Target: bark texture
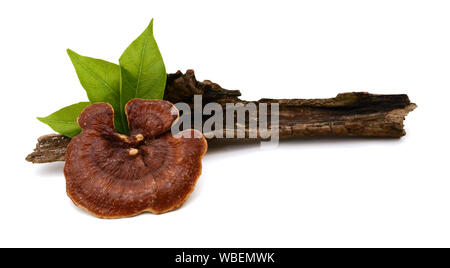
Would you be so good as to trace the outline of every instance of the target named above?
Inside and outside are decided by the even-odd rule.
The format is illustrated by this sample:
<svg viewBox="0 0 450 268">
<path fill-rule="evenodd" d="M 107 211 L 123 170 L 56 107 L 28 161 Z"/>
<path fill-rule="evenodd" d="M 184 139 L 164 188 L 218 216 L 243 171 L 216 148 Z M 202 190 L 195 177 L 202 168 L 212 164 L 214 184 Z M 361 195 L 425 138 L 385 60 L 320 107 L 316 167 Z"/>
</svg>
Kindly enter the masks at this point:
<svg viewBox="0 0 450 268">
<path fill-rule="evenodd" d="M 257 101 L 244 101 L 239 98 L 241 94 L 239 90 L 227 90 L 208 80 L 201 82 L 197 81 L 192 70 L 189 70 L 184 74 L 179 71 L 168 76 L 164 99 L 173 103 L 184 102 L 193 107 L 194 102 L 193 97 L 197 94 L 202 95 L 203 106 L 211 102 L 219 103 L 222 107 L 224 116 L 226 115 L 226 103 L 241 103 L 246 104 L 279 103 L 279 137 L 283 139 L 305 137 L 343 136 L 350 137 L 378 137 L 399 138 L 405 135 L 403 122 L 406 115 L 416 107 L 405 94 L 391 95 L 376 95 L 363 92 L 341 93 L 334 98 L 324 99 L 261 99 Z M 33 153 L 29 154 L 25 160 L 35 163 L 42 163 L 58 161 L 64 161 L 66 148 L 71 138 L 56 134 L 51 134 L 40 137 Z M 249 120 L 256 120 L 259 118 L 246 118 L 245 139 L 208 138 L 210 133 L 204 133 L 209 143 L 231 143 L 244 140 L 246 141 L 257 140 L 261 138 L 257 132 L 257 138 L 249 138 Z M 232 129 L 228 129 L 224 126 L 216 126 L 215 131 L 223 132 L 223 136 L 230 131 L 236 137 L 236 124 Z M 270 108 L 267 114 L 270 126 Z M 203 122 L 209 118 L 209 116 L 203 116 Z"/>
</svg>

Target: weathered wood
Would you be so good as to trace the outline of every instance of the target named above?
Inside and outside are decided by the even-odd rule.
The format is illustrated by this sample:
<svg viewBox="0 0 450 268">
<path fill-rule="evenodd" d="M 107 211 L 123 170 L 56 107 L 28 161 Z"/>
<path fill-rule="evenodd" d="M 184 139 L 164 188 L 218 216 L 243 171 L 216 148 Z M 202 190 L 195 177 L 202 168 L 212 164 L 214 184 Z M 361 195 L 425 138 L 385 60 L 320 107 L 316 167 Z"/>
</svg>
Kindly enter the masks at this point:
<svg viewBox="0 0 450 268">
<path fill-rule="evenodd" d="M 337 94 L 336 98 L 322 99 L 262 99 L 252 103 L 279 103 L 279 137 L 283 139 L 305 137 L 337 136 L 356 137 L 380 137 L 399 138 L 406 134 L 403 125 L 404 117 L 417 106 L 409 101 L 408 95 L 401 94 L 397 95 L 376 95 L 363 92 Z M 164 99 L 171 101 L 172 103 L 183 102 L 193 105 L 193 95 L 200 94 L 203 98 L 203 105 L 212 102 L 220 103 L 225 111 L 225 103 L 240 103 L 247 104 L 252 102 L 240 100 L 240 90 L 227 90 L 210 81 L 198 82 L 192 70 L 188 70 L 185 75 L 180 72 L 168 75 L 167 84 Z M 35 163 L 43 163 L 57 161 L 64 161 L 65 149 L 71 138 L 56 134 L 41 136 L 34 152 L 28 155 L 26 160 Z M 227 139 L 209 138 L 208 143 L 234 143 L 237 139 Z M 228 129 L 224 126 L 215 129 L 215 131 L 231 132 L 235 133 L 235 129 Z M 246 124 L 246 140 L 250 140 L 248 136 L 248 118 Z M 203 117 L 204 121 L 209 117 Z M 270 119 L 270 110 L 268 115 Z"/>
<path fill-rule="evenodd" d="M 38 138 L 38 142 L 34 151 L 27 156 L 26 160 L 33 163 L 43 163 L 59 161 L 65 161 L 65 156 L 66 148 L 70 141 L 70 138 L 62 135 L 56 134 L 48 134 L 50 135 L 45 135 Z"/>
</svg>

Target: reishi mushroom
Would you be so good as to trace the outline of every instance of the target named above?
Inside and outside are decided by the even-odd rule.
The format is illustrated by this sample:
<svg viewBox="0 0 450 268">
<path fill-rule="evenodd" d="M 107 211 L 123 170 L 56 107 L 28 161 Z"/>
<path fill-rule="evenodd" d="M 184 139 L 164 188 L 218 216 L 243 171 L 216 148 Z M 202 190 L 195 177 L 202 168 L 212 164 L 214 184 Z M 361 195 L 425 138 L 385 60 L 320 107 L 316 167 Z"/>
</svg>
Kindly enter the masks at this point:
<svg viewBox="0 0 450 268">
<path fill-rule="evenodd" d="M 106 103 L 95 103 L 85 108 L 77 120 L 83 131 L 71 140 L 67 148 L 64 172 L 66 179 L 66 187 L 68 195 L 76 205 L 101 218 L 117 218 L 134 216 L 143 212 L 150 212 L 158 214 L 176 209 L 182 205 L 193 190 L 201 171 L 201 160 L 207 149 L 207 144 L 205 139 L 199 131 L 191 129 L 172 135 L 170 131 L 171 125 L 178 117 L 178 110 L 169 102 L 161 100 L 151 100 L 133 99 L 128 102 L 125 109 L 129 124 L 130 135 L 119 134 L 114 128 L 113 122 L 114 114 L 112 106 Z"/>
</svg>

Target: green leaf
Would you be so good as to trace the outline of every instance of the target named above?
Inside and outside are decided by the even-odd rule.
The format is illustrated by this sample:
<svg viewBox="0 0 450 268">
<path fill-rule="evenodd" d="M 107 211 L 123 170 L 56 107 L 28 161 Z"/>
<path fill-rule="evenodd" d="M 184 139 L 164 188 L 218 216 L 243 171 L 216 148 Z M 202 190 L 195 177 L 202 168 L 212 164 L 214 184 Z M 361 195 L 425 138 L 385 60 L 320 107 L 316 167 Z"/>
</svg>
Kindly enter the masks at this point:
<svg viewBox="0 0 450 268">
<path fill-rule="evenodd" d="M 134 98 L 151 99 L 163 99 L 167 75 L 162 57 L 153 35 L 153 18 L 149 25 L 141 35 L 137 39 L 132 42 L 119 59 L 121 79 L 120 98 L 121 108 L 124 109 L 125 104 L 130 100 Z M 126 115 L 122 110 L 121 114 Z M 124 120 L 126 120 L 124 115 Z"/>
<path fill-rule="evenodd" d="M 57 111 L 46 117 L 37 117 L 37 119 L 51 127 L 52 129 L 61 134 L 72 138 L 73 137 L 80 133 L 81 129 L 77 123 L 77 119 L 80 114 L 87 106 L 91 104 L 90 102 L 80 102 L 75 104 L 65 107 Z"/>
<path fill-rule="evenodd" d="M 101 102 L 107 102 L 113 106 L 115 113 L 115 118 L 114 122 L 116 130 L 122 133 L 126 132 L 126 129 L 123 124 L 122 120 L 120 102 L 120 69 L 118 65 L 103 60 L 82 56 L 69 49 L 67 51 L 74 66 L 81 84 L 86 91 L 89 99 L 92 103 Z"/>
</svg>

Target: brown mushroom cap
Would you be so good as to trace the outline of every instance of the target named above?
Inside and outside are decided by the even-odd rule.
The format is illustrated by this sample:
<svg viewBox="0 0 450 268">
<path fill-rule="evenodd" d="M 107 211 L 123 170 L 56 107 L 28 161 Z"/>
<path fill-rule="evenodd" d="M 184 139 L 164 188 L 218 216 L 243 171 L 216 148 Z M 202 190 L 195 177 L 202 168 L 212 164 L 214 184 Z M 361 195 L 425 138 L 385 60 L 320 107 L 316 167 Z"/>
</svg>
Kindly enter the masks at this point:
<svg viewBox="0 0 450 268">
<path fill-rule="evenodd" d="M 78 122 L 82 129 L 81 133 L 72 139 L 67 148 L 64 172 L 66 179 L 67 193 L 74 203 L 100 218 L 117 218 L 133 216 L 146 211 L 158 214 L 173 210 L 181 206 L 193 190 L 196 182 L 201 172 L 201 160 L 207 149 L 206 141 L 201 133 L 192 129 L 183 131 L 172 137 L 170 131 L 171 124 L 178 118 L 178 110 L 169 102 L 161 100 L 152 100 L 132 99 L 125 107 L 130 129 L 130 136 L 117 133 L 114 128 L 113 121 L 114 113 L 112 107 L 106 103 L 97 103 L 86 107 L 79 117 Z"/>
</svg>

